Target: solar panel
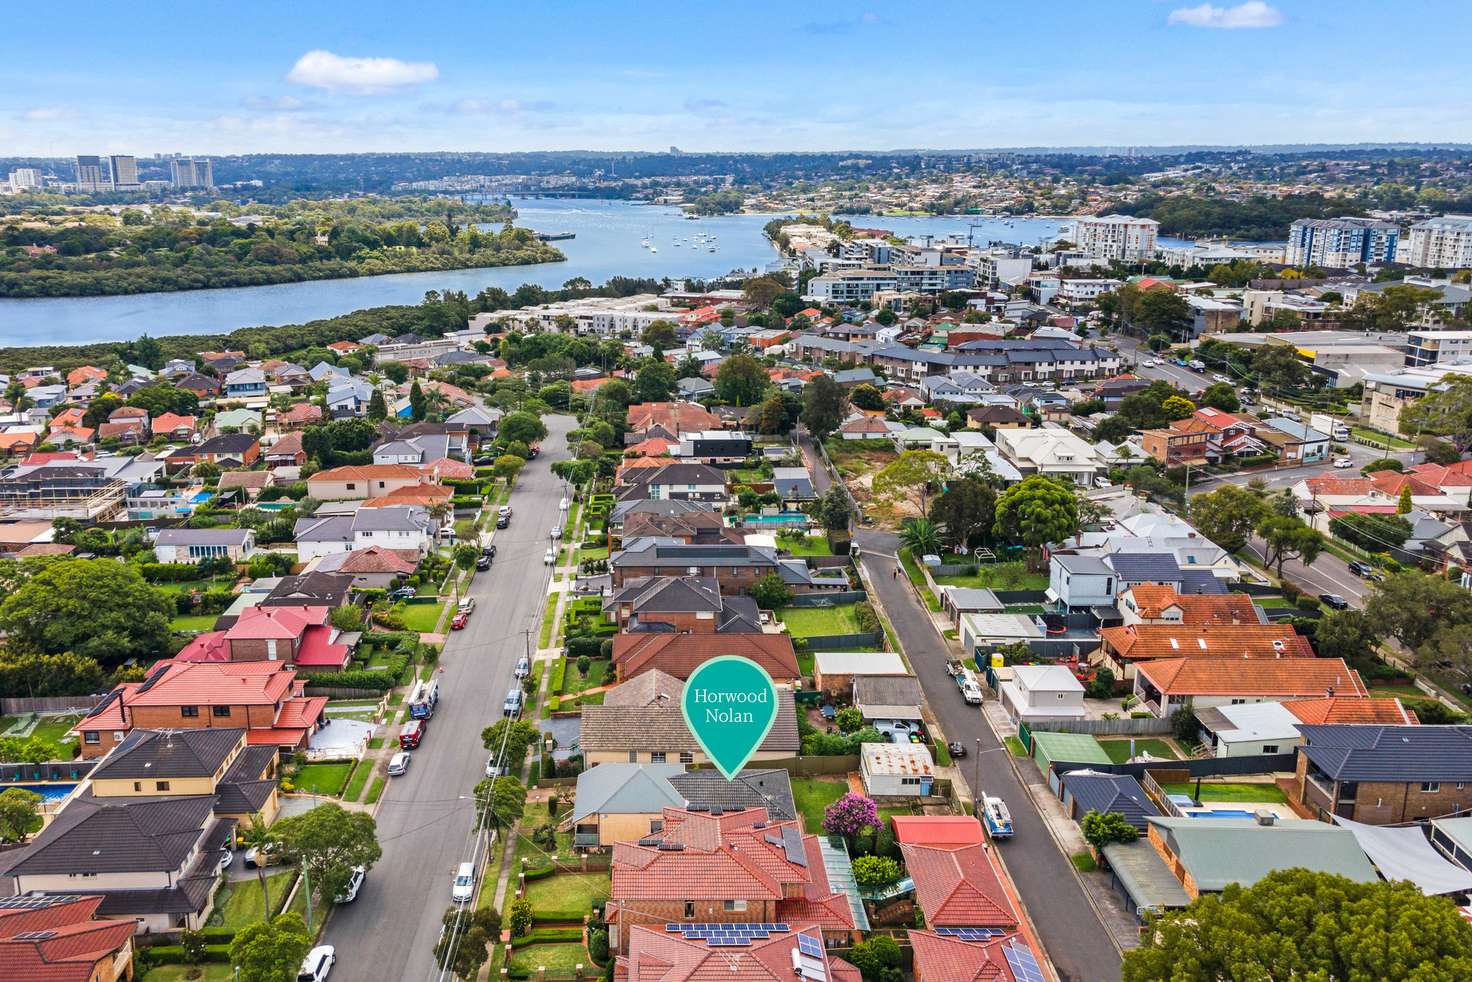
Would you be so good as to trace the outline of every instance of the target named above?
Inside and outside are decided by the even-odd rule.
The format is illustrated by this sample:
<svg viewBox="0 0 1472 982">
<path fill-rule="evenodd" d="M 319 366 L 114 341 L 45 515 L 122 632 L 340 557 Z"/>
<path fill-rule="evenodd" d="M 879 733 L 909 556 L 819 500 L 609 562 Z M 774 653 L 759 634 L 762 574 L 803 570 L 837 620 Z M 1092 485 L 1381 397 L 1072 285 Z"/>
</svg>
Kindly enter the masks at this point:
<svg viewBox="0 0 1472 982">
<path fill-rule="evenodd" d="M 1045 982 L 1044 976 L 1038 963 L 1033 953 L 1027 945 L 1015 941 L 1010 945 L 1003 945 L 1002 950 L 1017 982 Z"/>
<path fill-rule="evenodd" d="M 1002 936 L 1007 932 L 999 928 L 978 927 L 944 927 L 934 929 L 938 935 L 952 937 L 969 941 L 983 941 Z"/>
<path fill-rule="evenodd" d="M 797 937 L 798 946 L 801 953 L 815 957 L 821 958 L 824 952 L 822 944 L 816 939 L 804 934 L 799 934 Z"/>
<path fill-rule="evenodd" d="M 676 923 L 666 923 L 666 932 L 673 932 L 680 931 L 683 929 L 683 925 Z"/>
</svg>

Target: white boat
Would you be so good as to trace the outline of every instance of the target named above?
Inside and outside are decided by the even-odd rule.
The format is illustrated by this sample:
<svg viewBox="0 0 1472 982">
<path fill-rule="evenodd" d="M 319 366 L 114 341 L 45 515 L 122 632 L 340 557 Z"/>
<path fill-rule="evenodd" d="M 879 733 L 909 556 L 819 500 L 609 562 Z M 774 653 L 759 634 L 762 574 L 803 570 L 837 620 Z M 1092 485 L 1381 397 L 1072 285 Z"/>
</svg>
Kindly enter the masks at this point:
<svg viewBox="0 0 1472 982">
<path fill-rule="evenodd" d="M 1010 838 L 1013 833 L 1012 819 L 1005 803 L 1002 799 L 996 796 L 988 795 L 983 791 L 981 796 L 982 800 L 982 819 L 988 833 L 993 839 Z"/>
<path fill-rule="evenodd" d="M 657 247 L 651 245 L 649 251 L 652 253 L 657 253 L 658 251 Z"/>
<path fill-rule="evenodd" d="M 651 244 L 647 236 L 641 240 L 640 245 L 645 248 L 649 248 Z"/>
</svg>

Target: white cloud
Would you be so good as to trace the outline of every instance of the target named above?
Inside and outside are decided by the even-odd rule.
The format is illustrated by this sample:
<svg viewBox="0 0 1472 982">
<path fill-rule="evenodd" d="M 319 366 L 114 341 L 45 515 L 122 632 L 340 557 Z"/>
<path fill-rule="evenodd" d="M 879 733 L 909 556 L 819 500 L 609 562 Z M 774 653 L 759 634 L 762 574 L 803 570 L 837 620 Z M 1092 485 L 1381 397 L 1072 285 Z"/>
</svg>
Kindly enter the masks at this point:
<svg viewBox="0 0 1472 982">
<path fill-rule="evenodd" d="M 1214 6 L 1209 3 L 1203 3 L 1197 6 L 1181 8 L 1171 11 L 1168 18 L 1168 24 L 1180 24 L 1193 27 L 1218 29 L 1267 28 L 1279 26 L 1283 20 L 1282 13 L 1261 0 L 1248 0 L 1238 5 L 1227 8 Z"/>
<path fill-rule="evenodd" d="M 287 75 L 287 81 L 320 88 L 363 94 L 381 93 L 398 87 L 433 82 L 439 74 L 436 64 L 429 62 L 407 62 L 394 58 L 372 57 L 345 57 L 323 50 L 312 50 L 301 56 Z"/>
<path fill-rule="evenodd" d="M 256 95 L 249 96 L 242 100 L 242 106 L 248 109 L 264 111 L 289 112 L 299 111 L 305 108 L 305 103 L 301 100 L 289 95 L 274 97 Z"/>
<path fill-rule="evenodd" d="M 67 107 L 43 106 L 29 109 L 22 113 L 22 119 L 29 121 L 51 121 L 71 118 L 75 113 Z"/>
</svg>

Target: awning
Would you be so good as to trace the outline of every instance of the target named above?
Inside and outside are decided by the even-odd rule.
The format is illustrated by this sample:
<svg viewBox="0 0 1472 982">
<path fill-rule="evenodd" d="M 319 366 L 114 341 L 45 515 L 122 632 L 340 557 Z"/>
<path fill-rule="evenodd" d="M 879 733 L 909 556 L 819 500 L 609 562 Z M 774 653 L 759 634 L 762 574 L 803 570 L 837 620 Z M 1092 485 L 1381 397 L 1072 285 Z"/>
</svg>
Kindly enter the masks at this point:
<svg viewBox="0 0 1472 982">
<path fill-rule="evenodd" d="M 1369 825 L 1334 816 L 1335 822 L 1353 833 L 1357 843 L 1386 880 L 1410 880 L 1426 895 L 1442 895 L 1472 890 L 1472 872 L 1450 862 L 1435 850 L 1420 827 L 1382 827 Z"/>
</svg>

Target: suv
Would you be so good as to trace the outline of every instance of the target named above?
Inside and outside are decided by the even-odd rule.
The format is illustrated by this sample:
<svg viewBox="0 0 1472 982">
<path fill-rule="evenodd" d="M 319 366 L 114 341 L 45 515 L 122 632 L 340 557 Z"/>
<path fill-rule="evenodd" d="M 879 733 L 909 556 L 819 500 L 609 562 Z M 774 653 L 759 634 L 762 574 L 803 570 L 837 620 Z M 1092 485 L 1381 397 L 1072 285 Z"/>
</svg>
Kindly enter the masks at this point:
<svg viewBox="0 0 1472 982">
<path fill-rule="evenodd" d="M 476 559 L 475 566 L 476 570 L 481 571 L 488 571 L 491 567 L 492 561 L 490 556 L 484 554 Z"/>
<path fill-rule="evenodd" d="M 340 904 L 352 902 L 356 899 L 366 878 L 366 868 L 360 865 L 353 868 L 349 879 L 342 892 L 334 898 L 334 903 Z"/>
<path fill-rule="evenodd" d="M 1345 610 L 1349 608 L 1349 602 L 1344 598 L 1338 594 L 1319 594 L 1319 600 L 1327 606 L 1335 610 Z"/>
<path fill-rule="evenodd" d="M 302 962 L 297 977 L 297 982 L 322 982 L 327 979 L 335 960 L 335 948 L 330 945 L 321 945 L 310 950 Z"/>
<path fill-rule="evenodd" d="M 508 691 L 508 693 L 503 704 L 503 716 L 510 717 L 515 717 L 519 715 L 521 711 L 524 699 L 523 692 L 518 686 Z"/>
<path fill-rule="evenodd" d="M 1373 567 L 1367 562 L 1357 560 L 1348 563 L 1348 570 L 1353 574 L 1360 577 L 1368 577 L 1373 571 Z"/>
</svg>

